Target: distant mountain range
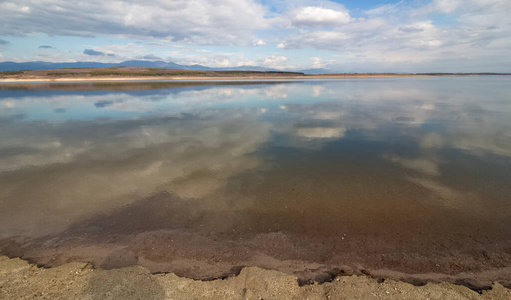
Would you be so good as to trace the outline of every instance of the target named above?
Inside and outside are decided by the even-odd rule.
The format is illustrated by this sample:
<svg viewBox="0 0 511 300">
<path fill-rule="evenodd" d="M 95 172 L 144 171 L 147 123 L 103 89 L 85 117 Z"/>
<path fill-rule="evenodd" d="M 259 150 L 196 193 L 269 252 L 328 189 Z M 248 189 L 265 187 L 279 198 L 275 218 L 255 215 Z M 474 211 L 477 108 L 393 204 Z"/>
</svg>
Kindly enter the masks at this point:
<svg viewBox="0 0 511 300">
<path fill-rule="evenodd" d="M 31 62 L 24 62 L 20 63 L 14 62 L 0 62 L 0 72 L 7 71 L 34 70 L 44 70 L 68 68 L 95 68 L 118 67 L 144 67 L 157 68 L 174 69 L 212 71 L 239 70 L 240 71 L 283 71 L 276 69 L 268 68 L 257 66 L 243 66 L 224 68 L 213 68 L 196 64 L 194 65 L 182 65 L 170 62 L 160 61 L 132 60 L 119 63 L 83 62 L 58 63 L 37 61 Z M 322 74 L 329 73 L 329 71 L 325 69 L 310 69 L 306 70 L 292 70 L 309 74 Z"/>
</svg>

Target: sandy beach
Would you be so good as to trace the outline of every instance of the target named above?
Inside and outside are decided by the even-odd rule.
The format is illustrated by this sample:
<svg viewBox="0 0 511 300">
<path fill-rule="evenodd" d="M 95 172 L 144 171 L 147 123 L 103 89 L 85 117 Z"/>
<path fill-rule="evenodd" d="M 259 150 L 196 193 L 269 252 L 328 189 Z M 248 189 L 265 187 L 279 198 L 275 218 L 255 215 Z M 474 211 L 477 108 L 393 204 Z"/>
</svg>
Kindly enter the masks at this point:
<svg viewBox="0 0 511 300">
<path fill-rule="evenodd" d="M 496 299 L 510 299 L 511 291 L 496 283 L 488 290 L 477 292 L 464 287 L 447 283 L 429 283 L 423 286 L 415 286 L 406 283 L 372 278 L 365 276 L 339 276 L 326 283 L 320 285 L 316 283 L 299 286 L 296 277 L 275 271 L 252 267 L 242 269 L 237 275 L 211 281 L 198 281 L 177 276 L 173 273 L 163 274 L 152 274 L 144 267 L 132 267 L 113 270 L 96 270 L 88 263 L 69 263 L 56 268 L 47 269 L 38 267 L 20 259 L 11 259 L 0 256 L 0 298 L 5 299 L 176 299 Z"/>
</svg>

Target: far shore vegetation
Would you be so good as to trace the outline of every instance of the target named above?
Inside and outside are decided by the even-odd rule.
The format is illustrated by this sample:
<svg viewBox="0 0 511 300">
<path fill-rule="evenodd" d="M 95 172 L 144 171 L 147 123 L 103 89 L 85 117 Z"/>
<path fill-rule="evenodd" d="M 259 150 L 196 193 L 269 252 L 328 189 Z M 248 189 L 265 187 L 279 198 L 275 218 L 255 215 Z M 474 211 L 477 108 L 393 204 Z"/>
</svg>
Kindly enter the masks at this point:
<svg viewBox="0 0 511 300">
<path fill-rule="evenodd" d="M 460 76 L 477 75 L 511 75 L 510 73 L 417 73 L 413 74 L 393 73 L 343 73 L 312 75 L 299 72 L 273 71 L 249 71 L 231 70 L 223 71 L 170 69 L 166 69 L 143 67 L 110 67 L 108 68 L 73 68 L 46 70 L 30 70 L 8 71 L 0 72 L 0 79 L 9 80 L 9 79 L 20 80 L 24 79 L 39 80 L 49 80 L 63 78 L 91 80 L 95 78 L 113 78 L 154 77 L 170 78 L 174 77 L 221 78 L 249 78 L 253 77 L 262 78 L 279 78 L 310 77 L 312 78 L 329 76 L 333 78 L 338 77 L 361 77 L 359 76 L 372 77 L 401 76 L 452 76 L 456 75 Z"/>
</svg>

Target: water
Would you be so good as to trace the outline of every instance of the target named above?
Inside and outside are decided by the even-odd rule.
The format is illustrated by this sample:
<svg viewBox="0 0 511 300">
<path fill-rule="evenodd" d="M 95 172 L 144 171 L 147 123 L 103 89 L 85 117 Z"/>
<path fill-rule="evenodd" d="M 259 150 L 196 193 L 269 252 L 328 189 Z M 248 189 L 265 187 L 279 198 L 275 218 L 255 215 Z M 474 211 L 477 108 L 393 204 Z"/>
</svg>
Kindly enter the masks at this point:
<svg viewBox="0 0 511 300">
<path fill-rule="evenodd" d="M 389 270 L 407 273 L 436 273 L 485 272 L 507 270 L 500 278 L 510 280 L 511 250 L 511 79 L 507 77 L 435 77 L 431 78 L 390 78 L 275 82 L 160 82 L 0 85 L 0 254 L 23 257 L 50 266 L 78 260 L 94 262 L 97 267 L 110 268 L 140 264 L 155 272 L 168 271 L 196 278 L 213 278 L 234 272 L 236 267 L 254 265 L 277 269 L 318 280 L 338 265 L 353 270 Z"/>
</svg>

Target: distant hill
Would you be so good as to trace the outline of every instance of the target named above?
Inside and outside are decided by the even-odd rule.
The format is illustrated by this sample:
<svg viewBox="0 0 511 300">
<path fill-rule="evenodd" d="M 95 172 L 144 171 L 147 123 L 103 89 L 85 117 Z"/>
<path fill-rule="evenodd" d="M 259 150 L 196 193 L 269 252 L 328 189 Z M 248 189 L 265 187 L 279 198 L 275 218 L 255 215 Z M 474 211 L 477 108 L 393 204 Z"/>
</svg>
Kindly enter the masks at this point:
<svg viewBox="0 0 511 300">
<path fill-rule="evenodd" d="M 34 70 L 50 70 L 66 68 L 97 68 L 120 67 L 147 67 L 151 68 L 174 69 L 189 70 L 212 71 L 223 71 L 227 70 L 248 71 L 281 71 L 281 70 L 256 66 L 243 66 L 224 68 L 212 68 L 196 64 L 194 65 L 182 65 L 170 62 L 160 61 L 132 60 L 119 63 L 82 62 L 59 63 L 45 62 L 40 61 L 16 63 L 17 62 L 0 62 L 0 72 L 7 71 Z"/>
</svg>

